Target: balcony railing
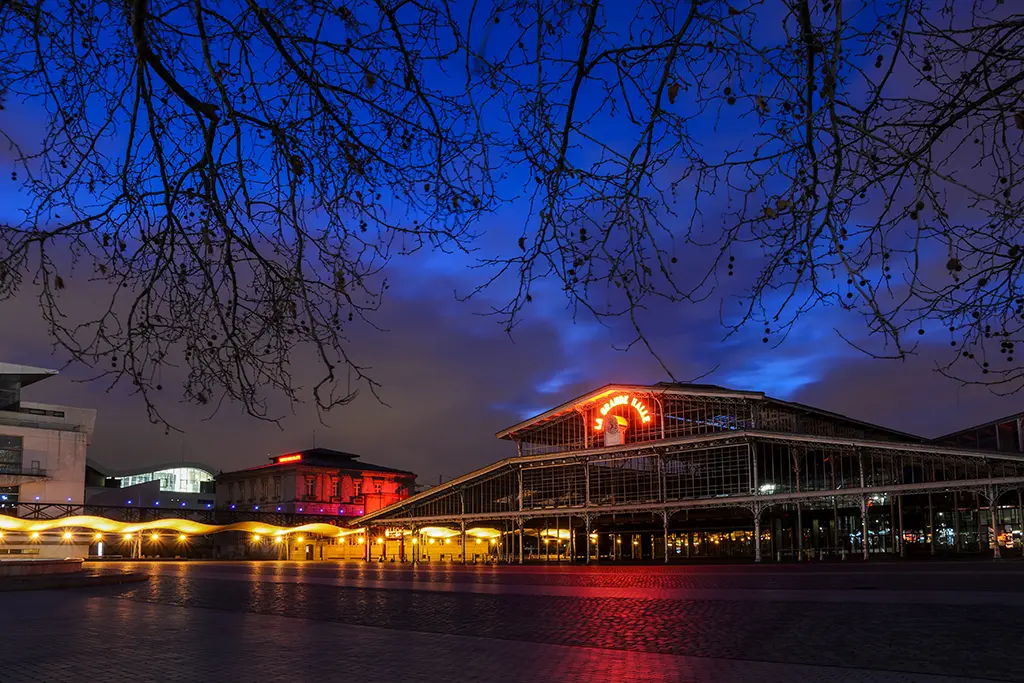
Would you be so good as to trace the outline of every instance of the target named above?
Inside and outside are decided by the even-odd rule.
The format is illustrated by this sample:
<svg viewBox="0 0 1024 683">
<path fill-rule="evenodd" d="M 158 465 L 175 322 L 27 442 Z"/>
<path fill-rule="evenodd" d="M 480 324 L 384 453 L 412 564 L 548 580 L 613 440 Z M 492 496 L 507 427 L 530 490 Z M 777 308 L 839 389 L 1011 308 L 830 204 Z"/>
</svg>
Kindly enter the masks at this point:
<svg viewBox="0 0 1024 683">
<path fill-rule="evenodd" d="M 43 477 L 47 476 L 46 469 L 39 467 L 27 467 L 20 465 L 4 464 L 0 464 L 0 475 L 38 476 Z"/>
</svg>

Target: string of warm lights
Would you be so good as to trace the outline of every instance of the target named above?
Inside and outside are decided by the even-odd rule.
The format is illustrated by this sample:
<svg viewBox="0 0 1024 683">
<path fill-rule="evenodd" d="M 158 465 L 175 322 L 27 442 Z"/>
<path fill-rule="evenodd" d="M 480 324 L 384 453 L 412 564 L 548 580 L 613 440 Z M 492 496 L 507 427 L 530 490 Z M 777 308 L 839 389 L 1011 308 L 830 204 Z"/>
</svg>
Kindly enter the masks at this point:
<svg viewBox="0 0 1024 683">
<path fill-rule="evenodd" d="M 72 538 L 74 529 L 94 531 L 98 541 L 103 532 L 129 535 L 152 531 L 159 539 L 159 531 L 174 531 L 183 536 L 200 535 L 237 531 L 269 536 L 302 533 L 339 537 L 365 533 L 364 529 L 343 529 L 330 524 L 314 523 L 291 527 L 284 527 L 258 522 L 246 521 L 223 525 L 212 525 L 179 518 L 167 518 L 138 523 L 124 522 L 96 516 L 75 516 L 43 520 L 32 520 L 0 515 L 0 535 L 3 531 L 28 533 L 34 539 L 39 538 L 40 533 L 53 530 L 61 530 L 66 541 Z"/>
<path fill-rule="evenodd" d="M 366 528 L 346 529 L 323 523 L 313 523 L 290 527 L 284 527 L 258 522 L 246 521 L 223 525 L 212 525 L 179 518 L 166 518 L 144 522 L 123 522 L 103 517 L 85 515 L 43 520 L 32 520 L 0 515 L 0 541 L 4 531 L 26 533 L 34 540 L 38 540 L 43 532 L 57 530 L 65 542 L 74 540 L 76 530 L 94 531 L 93 540 L 102 542 L 104 533 L 121 534 L 126 542 L 149 531 L 149 539 L 155 542 L 161 540 L 160 531 L 177 532 L 179 542 L 187 542 L 189 535 L 204 535 L 234 531 L 251 533 L 251 542 L 259 543 L 267 536 L 275 543 L 281 543 L 285 536 L 297 534 L 296 541 L 303 542 L 305 534 L 342 538 L 353 535 L 359 535 L 358 543 L 365 543 Z M 399 536 L 414 536 L 413 543 L 418 536 L 427 537 L 433 544 L 437 539 L 450 545 L 451 539 L 460 535 L 460 531 L 442 527 L 422 527 L 414 532 L 407 530 L 390 532 Z M 465 530 L 466 535 L 475 539 L 480 543 L 486 539 L 493 543 L 502 535 L 498 529 L 479 527 Z M 556 532 L 550 529 L 550 535 L 568 534 L 567 530 Z M 375 539 L 377 544 L 384 544 L 385 536 Z"/>
</svg>

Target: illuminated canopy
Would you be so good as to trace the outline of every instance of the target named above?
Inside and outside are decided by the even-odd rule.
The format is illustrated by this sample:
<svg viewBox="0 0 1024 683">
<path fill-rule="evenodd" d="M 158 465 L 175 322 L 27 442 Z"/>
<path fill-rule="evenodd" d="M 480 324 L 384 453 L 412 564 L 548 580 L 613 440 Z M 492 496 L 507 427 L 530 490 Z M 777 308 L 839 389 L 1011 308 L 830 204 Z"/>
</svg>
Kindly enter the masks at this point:
<svg viewBox="0 0 1024 683">
<path fill-rule="evenodd" d="M 55 519 L 37 520 L 23 519 L 0 515 L 0 530 L 31 533 L 59 529 L 78 528 L 110 533 L 121 533 L 126 534 L 154 530 L 171 530 L 187 534 L 202 535 L 232 531 L 239 531 L 264 535 L 281 535 L 295 533 L 308 533 L 344 537 L 352 534 L 363 533 L 363 529 L 342 529 L 333 525 L 321 523 L 313 523 L 292 527 L 284 527 L 260 522 L 246 521 L 223 525 L 212 525 L 179 518 L 168 518 L 139 523 L 123 522 L 96 516 L 73 516 Z"/>
</svg>

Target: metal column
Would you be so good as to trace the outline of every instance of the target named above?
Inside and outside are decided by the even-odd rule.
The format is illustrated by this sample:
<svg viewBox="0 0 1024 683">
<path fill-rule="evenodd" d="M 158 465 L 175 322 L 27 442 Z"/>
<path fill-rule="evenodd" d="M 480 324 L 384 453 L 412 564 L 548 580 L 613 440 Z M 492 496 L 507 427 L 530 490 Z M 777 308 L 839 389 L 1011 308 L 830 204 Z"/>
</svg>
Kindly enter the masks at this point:
<svg viewBox="0 0 1024 683">
<path fill-rule="evenodd" d="M 997 501 L 998 496 L 992 487 L 989 487 L 990 512 L 992 527 L 991 539 L 994 547 L 993 555 L 993 559 L 1000 559 L 1001 555 L 1000 546 L 999 547 L 997 516 L 998 516 Z"/>
<path fill-rule="evenodd" d="M 866 561 L 869 557 L 868 534 L 868 514 L 867 495 L 863 493 L 861 503 L 861 515 L 862 537 L 862 545 L 863 559 Z"/>
<path fill-rule="evenodd" d="M 1022 552 L 1024 552 L 1024 489 L 1018 489 L 1018 500 L 1019 504 L 1018 521 L 1021 528 Z"/>
<path fill-rule="evenodd" d="M 755 505 L 753 509 L 754 519 L 754 535 L 755 563 L 760 563 L 762 560 L 761 541 L 760 524 L 761 509 L 759 505 Z"/>
<path fill-rule="evenodd" d="M 978 550 L 983 553 L 984 549 L 982 537 L 983 536 L 982 521 L 980 502 L 980 493 L 975 493 L 975 503 L 977 519 L 976 531 L 978 543 Z"/>
<path fill-rule="evenodd" d="M 663 513 L 663 529 L 664 551 L 664 563 L 667 564 L 669 560 L 668 546 L 669 542 L 668 527 L 669 513 L 666 509 Z"/>
<path fill-rule="evenodd" d="M 868 516 L 867 495 L 862 493 L 861 500 L 861 515 L 862 537 L 862 554 L 865 561 L 869 559 L 868 534 Z M 861 489 L 865 488 L 865 481 L 863 457 L 863 453 L 858 450 L 858 459 L 860 483 Z"/>
<path fill-rule="evenodd" d="M 518 564 L 522 565 L 524 561 L 523 534 L 523 520 L 519 518 L 518 523 Z"/>
<path fill-rule="evenodd" d="M 586 513 L 584 516 L 585 522 L 585 532 L 586 538 L 585 542 L 586 546 L 586 555 L 585 564 L 591 564 L 591 539 L 590 535 L 591 531 L 591 521 L 590 514 Z"/>
<path fill-rule="evenodd" d="M 930 555 L 936 555 L 935 544 L 935 540 L 936 534 L 934 524 L 934 515 L 932 493 L 928 492 L 928 508 L 929 520 L 928 525 L 930 537 Z"/>
<path fill-rule="evenodd" d="M 466 527 L 465 522 L 463 519 L 460 523 L 461 536 L 462 552 L 462 564 L 467 564 L 467 559 L 468 551 L 466 541 Z"/>
<path fill-rule="evenodd" d="M 956 553 L 960 553 L 962 545 L 961 542 L 960 523 L 959 504 L 959 491 L 953 491 L 954 511 L 954 532 L 955 536 L 954 549 Z"/>
<path fill-rule="evenodd" d="M 802 507 L 799 501 L 796 504 L 797 521 L 796 540 L 797 561 L 801 561 L 803 552 L 803 538 L 802 515 Z M 800 470 L 796 452 L 794 452 L 793 457 L 794 471 L 796 482 L 796 492 L 801 493 L 800 478 Z"/>
<path fill-rule="evenodd" d="M 902 495 L 897 495 L 897 501 L 899 520 L 899 553 L 901 557 L 905 557 L 905 540 L 903 520 L 902 499 Z"/>
</svg>

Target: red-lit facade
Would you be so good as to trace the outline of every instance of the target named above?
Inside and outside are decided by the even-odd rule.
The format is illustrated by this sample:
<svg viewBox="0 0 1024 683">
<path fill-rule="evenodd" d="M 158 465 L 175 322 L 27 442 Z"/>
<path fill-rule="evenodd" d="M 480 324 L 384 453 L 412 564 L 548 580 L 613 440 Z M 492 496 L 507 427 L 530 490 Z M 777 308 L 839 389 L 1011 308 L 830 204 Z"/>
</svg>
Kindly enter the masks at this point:
<svg viewBox="0 0 1024 683">
<path fill-rule="evenodd" d="M 360 461 L 358 455 L 320 448 L 274 456 L 269 464 L 217 475 L 216 500 L 219 509 L 325 515 L 353 518 L 373 512 L 406 498 L 414 488 L 416 477 L 414 473 Z"/>
</svg>

